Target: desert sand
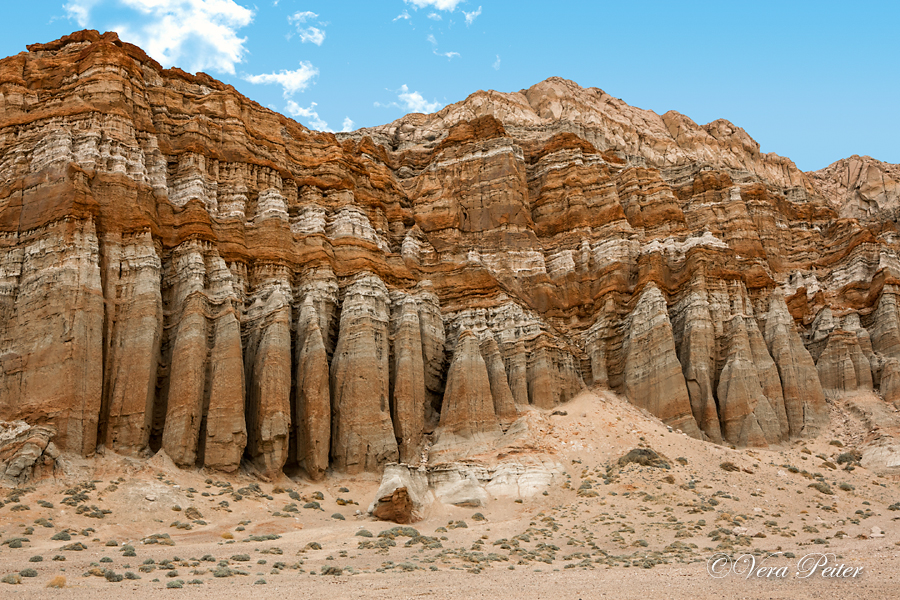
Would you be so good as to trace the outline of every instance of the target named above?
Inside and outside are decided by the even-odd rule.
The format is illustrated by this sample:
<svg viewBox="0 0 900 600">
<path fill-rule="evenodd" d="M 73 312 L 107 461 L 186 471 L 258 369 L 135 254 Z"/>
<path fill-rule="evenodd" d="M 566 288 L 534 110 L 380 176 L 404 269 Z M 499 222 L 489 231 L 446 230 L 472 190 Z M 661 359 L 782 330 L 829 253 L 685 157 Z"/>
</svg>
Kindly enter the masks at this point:
<svg viewBox="0 0 900 600">
<path fill-rule="evenodd" d="M 365 512 L 380 482 L 376 474 L 348 477 L 332 472 L 322 484 L 289 478 L 263 483 L 249 471 L 232 476 L 178 469 L 162 453 L 147 462 L 109 453 L 90 460 L 67 456 L 65 472 L 23 490 L 6 490 L 0 518 L 0 577 L 34 569 L 34 577 L 19 577 L 20 584 L 0 585 L 5 597 L 113 598 L 124 593 L 143 598 L 186 596 L 200 598 L 284 594 L 300 598 L 653 598 L 900 598 L 900 539 L 897 535 L 900 495 L 896 476 L 837 460 L 866 434 L 861 423 L 835 402 L 830 427 L 820 437 L 769 450 L 736 450 L 699 441 L 672 429 L 609 392 L 586 393 L 555 410 L 532 413 L 545 452 L 565 465 L 565 483 L 525 499 L 491 499 L 484 508 L 431 504 L 424 520 L 404 527 L 374 519 Z M 733 557 L 752 554 L 766 565 L 787 568 L 766 578 L 733 573 L 719 579 L 708 574 L 708 558 L 721 551 Z M 635 448 L 653 449 L 666 466 L 619 465 L 618 459 Z M 828 562 L 806 578 L 797 575 L 798 563 L 807 555 L 827 555 Z M 840 564 L 859 570 L 854 577 L 822 577 L 822 569 Z M 65 578 L 64 590 L 46 586 L 59 575 Z"/>
</svg>

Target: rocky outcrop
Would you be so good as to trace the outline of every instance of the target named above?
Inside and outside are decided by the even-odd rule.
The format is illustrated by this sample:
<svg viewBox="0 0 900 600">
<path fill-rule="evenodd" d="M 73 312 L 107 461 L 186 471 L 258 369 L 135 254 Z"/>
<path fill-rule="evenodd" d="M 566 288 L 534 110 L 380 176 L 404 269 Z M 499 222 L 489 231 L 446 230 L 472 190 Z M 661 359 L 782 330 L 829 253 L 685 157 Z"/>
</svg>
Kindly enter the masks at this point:
<svg viewBox="0 0 900 600">
<path fill-rule="evenodd" d="M 231 273 L 213 248 L 201 242 L 189 242 L 178 247 L 167 261 L 170 285 L 164 295 L 166 303 L 181 310 L 169 314 L 169 328 L 161 350 L 166 371 L 161 379 L 166 401 L 154 405 L 154 429 L 151 433 L 175 464 L 182 466 L 204 465 L 232 472 L 238 467 L 247 441 L 247 430 L 244 414 L 244 378 L 241 373 L 245 367 L 241 343 L 240 327 L 235 315 Z M 211 451 L 207 460 L 206 447 Z"/>
<path fill-rule="evenodd" d="M 234 471 L 243 463 L 266 475 L 297 468 L 318 480 L 329 470 L 374 471 L 395 460 L 413 464 L 434 458 L 446 462 L 491 448 L 531 411 L 551 411 L 590 385 L 612 388 L 670 425 L 717 443 L 764 445 L 815 434 L 827 416 L 826 400 L 871 390 L 900 403 L 900 239 L 895 230 L 897 167 L 857 156 L 813 174 L 802 173 L 787 159 L 763 152 L 744 130 L 722 119 L 701 126 L 674 111 L 661 115 L 629 106 L 603 92 L 554 77 L 516 93 L 479 92 L 432 115 L 412 114 L 384 126 L 335 135 L 310 131 L 206 75 L 167 69 L 115 35 L 84 30 L 0 61 L 0 309 L 0 419 L 52 425 L 60 450 L 89 456 L 100 447 L 139 458 L 163 450 L 179 466 Z"/>
<path fill-rule="evenodd" d="M 472 452 L 483 451 L 490 442 L 499 437 L 501 432 L 499 420 L 495 411 L 489 375 L 485 361 L 480 351 L 478 340 L 474 333 L 469 330 L 463 330 L 459 334 L 448 374 L 436 442 L 432 450 L 432 454 L 440 454 L 446 451 L 470 448 Z"/>
<path fill-rule="evenodd" d="M 394 370 L 392 416 L 395 433 L 398 440 L 400 461 L 409 464 L 416 462 L 419 458 L 425 425 L 425 408 L 426 404 L 424 374 L 424 364 L 419 317 L 415 301 L 410 298 L 405 298 L 400 301 L 400 315 L 397 321 L 397 331 L 394 337 Z"/>
<path fill-rule="evenodd" d="M 407 465 L 395 464 L 387 464 L 384 469 L 381 483 L 375 495 L 375 499 L 368 509 L 368 513 L 381 520 L 391 521 L 402 524 L 412 523 L 424 519 L 429 505 L 433 502 L 433 495 L 430 489 L 426 472 L 410 469 Z"/>
<path fill-rule="evenodd" d="M 862 157 L 855 155 L 835 162 L 823 169 L 810 174 L 812 179 L 821 191 L 839 204 L 841 217 L 857 219 L 861 221 L 876 224 L 892 221 L 896 222 L 900 214 L 900 166 L 882 162 L 867 156 Z"/>
<path fill-rule="evenodd" d="M 349 285 L 344 292 L 338 339 L 331 367 L 332 413 L 332 432 L 331 455 L 335 467 L 351 473 L 379 468 L 386 462 L 398 460 L 398 446 L 392 425 L 389 401 L 389 377 L 388 292 L 382 281 L 372 274 L 364 274 Z"/>
<path fill-rule="evenodd" d="M 900 360 L 896 359 L 886 359 L 881 370 L 880 385 L 881 392 L 885 401 L 892 403 L 900 409 Z"/>
<path fill-rule="evenodd" d="M 247 454 L 264 473 L 273 473 L 281 470 L 288 457 L 288 445 L 290 430 L 290 397 L 292 376 L 291 353 L 291 315 L 290 300 L 285 279 L 279 277 L 269 281 L 252 297 L 244 328 L 246 340 L 245 344 L 247 392 Z"/>
<path fill-rule="evenodd" d="M 152 421 L 157 369 L 162 331 L 162 303 L 160 287 L 161 264 L 150 233 L 146 231 L 123 237 L 122 233 L 110 233 L 104 241 L 105 256 L 101 257 L 101 268 L 105 271 L 103 295 L 115 300 L 107 304 L 107 315 L 104 334 L 106 344 L 101 415 L 105 416 L 99 442 L 117 452 L 139 457 L 148 447 Z"/>
<path fill-rule="evenodd" d="M 103 387 L 103 336 L 104 302 L 99 261 L 99 245 L 94 220 L 87 216 L 81 219 L 60 220 L 50 223 L 36 223 L 26 231 L 6 225 L 3 237 L 2 264 L 4 290 L 0 312 L 0 353 L 3 369 L 0 383 L 0 420 L 26 419 L 31 422 L 48 418 L 55 424 L 59 447 L 90 456 L 96 449 Z M 4 208 L 21 214 L 23 204 L 41 202 L 38 191 L 20 193 L 14 206 L 6 199 Z"/>
<path fill-rule="evenodd" d="M 311 297 L 307 297 L 302 306 L 296 328 L 296 340 L 297 356 L 295 396 L 295 411 L 293 415 L 296 445 L 296 459 L 309 478 L 315 481 L 323 478 L 328 467 L 331 431 L 331 411 L 328 358 L 315 307 Z"/>
<path fill-rule="evenodd" d="M 863 353 L 857 335 L 852 332 L 839 329 L 835 329 L 829 333 L 826 345 L 816 364 L 823 390 L 828 397 L 839 397 L 849 393 L 869 391 L 873 389 L 870 363 Z"/>
<path fill-rule="evenodd" d="M 686 298 L 674 307 L 673 328 L 680 334 L 679 357 L 690 400 L 691 410 L 696 422 L 707 438 L 714 442 L 721 443 L 723 439 L 716 400 L 717 392 L 714 382 L 716 378 L 716 334 L 709 308 L 709 303 L 705 290 L 690 291 Z"/>
<path fill-rule="evenodd" d="M 494 337 L 490 336 L 480 344 L 480 350 L 486 364 L 493 403 L 494 412 L 501 426 L 505 431 L 517 419 L 518 413 L 508 380 L 505 366 L 498 346 Z"/>
<path fill-rule="evenodd" d="M 524 455 L 514 460 L 504 459 L 484 463 L 462 462 L 451 462 L 436 466 L 427 471 L 428 482 L 436 499 L 445 504 L 466 507 L 477 507 L 484 506 L 499 498 L 516 499 L 533 497 L 559 482 L 564 475 L 562 465 L 553 460 L 536 456 Z"/>
<path fill-rule="evenodd" d="M 0 486 L 9 487 L 16 487 L 33 480 L 41 478 L 42 474 L 51 474 L 60 452 L 52 440 L 56 432 L 52 427 L 42 426 L 32 426 L 23 421 L 13 422 L 0 422 Z"/>
<path fill-rule="evenodd" d="M 782 384 L 784 403 L 790 436 L 814 436 L 827 420 L 827 409 L 824 396 L 815 366 L 809 353 L 794 328 L 794 323 L 788 311 L 786 303 L 780 293 L 775 292 L 770 299 L 768 312 L 765 316 L 764 336 L 771 355 L 778 369 Z"/>
<path fill-rule="evenodd" d="M 776 398 L 769 398 L 763 391 L 764 383 L 758 372 L 751 347 L 747 324 L 742 316 L 735 316 L 729 321 L 727 334 L 729 338 L 728 357 L 720 375 L 717 393 L 723 438 L 732 444 L 744 446 L 764 446 L 781 441 L 782 424 L 779 419 L 779 412 L 784 413 L 783 405 L 776 404 L 781 399 L 780 392 Z M 750 326 L 755 328 L 756 324 Z"/>
<path fill-rule="evenodd" d="M 666 309 L 666 302 L 658 288 L 650 283 L 643 291 L 631 316 L 628 335 L 623 348 L 625 354 L 624 379 L 625 394 L 638 406 L 661 418 L 666 423 L 691 435 L 701 434 L 691 411 L 691 405 L 684 377 L 677 357 L 672 329 Z"/>
</svg>

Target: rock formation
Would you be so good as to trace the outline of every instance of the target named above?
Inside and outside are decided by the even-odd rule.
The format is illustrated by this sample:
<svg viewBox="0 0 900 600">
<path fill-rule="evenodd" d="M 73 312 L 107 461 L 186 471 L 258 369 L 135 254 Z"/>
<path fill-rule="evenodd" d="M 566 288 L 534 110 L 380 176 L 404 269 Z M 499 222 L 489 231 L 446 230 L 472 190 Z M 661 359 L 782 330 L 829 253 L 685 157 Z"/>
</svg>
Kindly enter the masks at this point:
<svg viewBox="0 0 900 600">
<path fill-rule="evenodd" d="M 52 440 L 56 433 L 52 427 L 36 425 L 32 426 L 22 420 L 12 422 L 0 422 L 0 485 L 15 487 L 52 472 L 60 453 Z"/>
<path fill-rule="evenodd" d="M 412 470 L 402 464 L 387 464 L 383 470 L 382 481 L 368 512 L 380 519 L 405 524 L 422 520 L 429 505 L 433 500 L 427 476 L 424 471 Z"/>
<path fill-rule="evenodd" d="M 689 434 L 697 434 L 699 430 L 692 414 L 690 400 L 682 370 L 677 358 L 675 344 L 664 298 L 658 288 L 652 284 L 647 286 L 640 296 L 632 315 L 623 349 L 625 354 L 624 376 L 625 393 L 634 403 L 660 418 L 672 427 L 681 429 Z"/>
<path fill-rule="evenodd" d="M 329 371 L 327 354 L 314 305 L 311 298 L 307 298 L 303 303 L 297 324 L 296 347 L 298 355 L 295 379 L 295 411 L 293 415 L 293 422 L 296 432 L 297 462 L 313 480 L 322 479 L 328 466 L 331 430 L 331 409 L 329 387 Z"/>
<path fill-rule="evenodd" d="M 389 402 L 388 293 L 382 281 L 372 274 L 364 274 L 349 285 L 344 293 L 338 340 L 331 367 L 332 411 L 332 428 L 331 455 L 335 467 L 351 473 L 380 467 L 387 461 L 397 461 L 398 447 L 392 423 Z"/>
<path fill-rule="evenodd" d="M 0 336 L 0 419 L 53 428 L 59 450 L 89 456 L 100 447 L 139 458 L 163 450 L 179 465 L 233 471 L 244 463 L 267 475 L 297 467 L 316 480 L 329 470 L 379 470 L 392 461 L 417 465 L 427 447 L 433 458 L 487 448 L 529 410 L 551 410 L 590 385 L 608 387 L 687 434 L 734 445 L 775 444 L 816 433 L 828 417 L 827 400 L 872 389 L 900 403 L 900 238 L 896 231 L 898 166 L 856 156 L 814 173 L 802 173 L 786 158 L 762 152 L 746 132 L 722 119 L 702 126 L 673 111 L 662 115 L 629 106 L 601 91 L 554 77 L 516 93 L 478 92 L 431 115 L 411 114 L 387 125 L 338 135 L 310 131 L 206 75 L 165 68 L 114 34 L 82 31 L 0 61 Z"/>
<path fill-rule="evenodd" d="M 447 377 L 447 383 L 442 405 L 437 440 L 433 449 L 436 453 L 456 445 L 469 446 L 479 449 L 493 438 L 498 438 L 501 432 L 500 423 L 496 413 L 489 375 L 486 363 L 481 353 L 478 340 L 471 330 L 463 330 L 459 334 Z"/>
</svg>

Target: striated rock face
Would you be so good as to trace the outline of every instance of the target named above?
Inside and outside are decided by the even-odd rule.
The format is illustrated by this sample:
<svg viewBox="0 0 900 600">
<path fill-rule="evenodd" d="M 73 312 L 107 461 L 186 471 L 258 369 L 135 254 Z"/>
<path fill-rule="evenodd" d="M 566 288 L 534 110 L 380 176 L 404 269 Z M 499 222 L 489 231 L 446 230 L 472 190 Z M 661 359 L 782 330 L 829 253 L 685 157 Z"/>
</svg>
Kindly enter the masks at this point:
<svg viewBox="0 0 900 600">
<path fill-rule="evenodd" d="M 161 385 L 165 402 L 154 403 L 154 421 L 149 445 L 160 444 L 176 465 L 185 466 L 199 464 L 228 471 L 238 468 L 247 440 L 247 428 L 244 417 L 244 366 L 240 325 L 235 314 L 231 273 L 210 243 L 190 241 L 176 248 L 167 264 L 169 271 L 163 296 L 166 304 L 172 308 L 166 326 L 166 335 L 161 347 Z M 156 378 L 148 382 L 157 387 Z"/>
<path fill-rule="evenodd" d="M 297 324 L 296 339 L 296 347 L 298 353 L 295 380 L 295 411 L 293 415 L 297 449 L 296 460 L 312 480 L 319 480 L 323 478 L 329 463 L 329 456 L 331 429 L 331 408 L 329 386 L 329 372 L 328 359 L 318 318 L 312 299 L 308 296 L 304 301 Z"/>
<path fill-rule="evenodd" d="M 827 419 L 824 395 L 812 358 L 794 329 L 794 323 L 790 316 L 783 298 L 779 293 L 774 293 L 770 299 L 769 310 L 765 317 L 764 335 L 771 355 L 778 369 L 782 385 L 785 410 L 790 436 L 814 435 Z"/>
<path fill-rule="evenodd" d="M 477 337 L 469 330 L 463 330 L 458 337 L 447 379 L 436 443 L 433 449 L 436 453 L 458 445 L 480 447 L 487 441 L 501 433 L 500 422 L 495 411 L 490 379 L 485 361 L 481 353 Z"/>
<path fill-rule="evenodd" d="M 516 93 L 479 92 L 432 115 L 411 114 L 384 126 L 336 135 L 310 131 L 205 75 L 164 68 L 114 34 L 82 31 L 0 61 L 0 335 L 0 419 L 52 427 L 60 450 L 89 456 L 99 447 L 137 457 L 164 450 L 178 465 L 232 471 L 247 463 L 266 475 L 296 468 L 319 480 L 329 468 L 353 472 L 480 452 L 530 410 L 551 410 L 590 385 L 608 387 L 688 434 L 733 445 L 766 445 L 816 433 L 828 416 L 826 400 L 873 389 L 890 402 L 900 402 L 900 239 L 896 226 L 898 167 L 855 156 L 813 174 L 802 173 L 787 159 L 762 152 L 745 131 L 721 119 L 702 126 L 675 112 L 658 115 L 556 77 Z"/>
<path fill-rule="evenodd" d="M 34 479 L 39 479 L 42 475 L 52 473 L 60 452 L 52 440 L 56 432 L 52 427 L 36 425 L 32 426 L 23 421 L 0 422 L 0 485 L 15 487 Z"/>
<path fill-rule="evenodd" d="M 399 445 L 400 460 L 407 464 L 417 462 L 419 446 L 423 439 L 425 424 L 425 408 L 426 404 L 424 375 L 424 364 L 419 317 L 415 302 L 411 299 L 403 299 L 400 305 L 401 314 L 397 323 L 397 332 L 394 338 L 394 375 L 392 413 L 393 425 Z"/>
<path fill-rule="evenodd" d="M 889 221 L 896 222 L 900 214 L 900 165 L 893 165 L 879 161 L 867 156 L 854 156 L 840 160 L 819 171 L 810 174 L 821 191 L 839 204 L 841 217 L 852 218 L 875 225 Z"/>
<path fill-rule="evenodd" d="M 107 302 L 107 317 L 104 329 L 105 348 L 104 383 L 101 410 L 102 415 L 108 415 L 100 434 L 99 442 L 124 454 L 139 455 L 148 445 L 152 421 L 157 367 L 159 363 L 163 318 L 160 284 L 161 264 L 151 235 L 147 232 L 123 236 L 119 231 L 108 234 L 103 245 L 107 259 L 100 262 L 105 271 L 103 296 L 112 300 Z M 237 331 L 237 320 L 231 322 Z"/>
<path fill-rule="evenodd" d="M 656 285 L 648 285 L 641 295 L 631 317 L 628 336 L 624 345 L 625 359 L 624 376 L 625 392 L 632 402 L 654 414 L 673 427 L 681 429 L 689 434 L 697 435 L 699 431 L 691 411 L 691 404 L 681 366 L 678 362 L 672 329 L 666 310 L 665 300 Z"/>
<path fill-rule="evenodd" d="M 398 457 L 398 445 L 394 434 L 389 403 L 388 292 L 382 281 L 372 274 L 364 274 L 350 284 L 344 292 L 338 340 L 331 367 L 332 411 L 332 433 L 331 456 L 336 468 L 353 472 L 375 469 L 387 461 L 396 461 Z"/>
<path fill-rule="evenodd" d="M 766 382 L 760 377 L 751 347 L 747 324 L 742 316 L 736 316 L 727 323 L 729 343 L 727 358 L 719 378 L 717 394 L 719 401 L 719 413 L 723 438 L 732 444 L 747 446 L 764 446 L 781 441 L 781 434 L 785 412 L 779 388 L 776 398 L 767 397 L 763 390 Z"/>
</svg>

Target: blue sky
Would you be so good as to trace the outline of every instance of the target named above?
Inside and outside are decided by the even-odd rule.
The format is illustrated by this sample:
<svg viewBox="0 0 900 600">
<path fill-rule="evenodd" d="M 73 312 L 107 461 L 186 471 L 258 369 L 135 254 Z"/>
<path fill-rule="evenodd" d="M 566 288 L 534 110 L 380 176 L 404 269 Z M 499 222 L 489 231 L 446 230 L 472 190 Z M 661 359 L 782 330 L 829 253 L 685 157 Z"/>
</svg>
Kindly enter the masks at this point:
<svg viewBox="0 0 900 600">
<path fill-rule="evenodd" d="M 0 40 L 0 55 L 16 54 L 29 43 L 50 41 L 78 29 L 116 30 L 124 40 L 139 44 L 164 65 L 204 71 L 236 87 L 240 92 L 313 128 L 339 130 L 387 123 L 410 111 L 431 112 L 481 89 L 518 91 L 555 74 L 573 80 L 585 87 L 596 86 L 632 105 L 662 113 L 673 108 L 701 124 L 723 117 L 746 129 L 767 151 L 790 157 L 804 170 L 818 169 L 851 154 L 867 154 L 886 162 L 900 163 L 900 2 L 725 2 L 430 0 L 317 1 L 313 0 L 31 0 L 27 2 L 4 0 L 1 15 L 9 26 Z"/>
</svg>

